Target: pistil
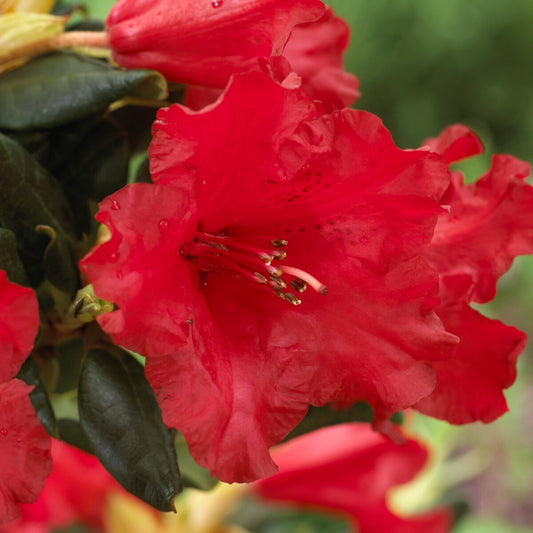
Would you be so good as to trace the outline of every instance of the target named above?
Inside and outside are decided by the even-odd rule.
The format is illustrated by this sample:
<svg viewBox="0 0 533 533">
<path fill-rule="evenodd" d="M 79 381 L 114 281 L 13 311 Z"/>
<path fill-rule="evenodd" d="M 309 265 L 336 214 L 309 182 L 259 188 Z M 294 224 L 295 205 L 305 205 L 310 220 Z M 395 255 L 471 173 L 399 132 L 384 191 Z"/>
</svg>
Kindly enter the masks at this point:
<svg viewBox="0 0 533 533">
<path fill-rule="evenodd" d="M 288 286 L 293 290 L 300 294 L 304 292 L 308 285 L 321 295 L 327 294 L 327 287 L 315 277 L 301 269 L 286 265 L 274 266 L 271 262 L 284 260 L 288 254 L 282 249 L 288 244 L 287 240 L 260 236 L 236 237 L 213 235 L 203 232 L 197 232 L 193 240 L 188 242 L 181 247 L 181 252 L 184 257 L 194 262 L 200 270 L 208 272 L 215 271 L 235 275 L 240 278 L 252 282 L 257 286 L 271 289 L 273 293 L 295 306 L 301 304 L 300 298 L 295 294 L 286 290 Z M 257 245 L 263 242 L 267 245 Z"/>
</svg>

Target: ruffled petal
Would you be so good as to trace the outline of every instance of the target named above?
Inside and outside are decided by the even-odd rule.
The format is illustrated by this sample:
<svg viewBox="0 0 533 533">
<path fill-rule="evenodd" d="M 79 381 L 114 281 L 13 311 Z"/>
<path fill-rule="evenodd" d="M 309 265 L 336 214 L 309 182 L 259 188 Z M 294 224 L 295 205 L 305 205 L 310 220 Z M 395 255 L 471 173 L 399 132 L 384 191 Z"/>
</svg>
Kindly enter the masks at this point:
<svg viewBox="0 0 533 533">
<path fill-rule="evenodd" d="M 529 174 L 529 164 L 507 155 L 498 155 L 493 158 L 491 169 L 472 185 L 465 185 L 460 173 L 453 173 L 451 186 L 441 201 L 450 206 L 449 213 L 441 215 L 435 231 L 435 236 L 428 250 L 427 258 L 441 275 L 468 274 L 472 279 L 474 284 L 471 298 L 473 302 L 484 303 L 493 299 L 496 293 L 496 283 L 499 277 L 510 268 L 512 261 L 517 255 L 533 253 L 533 188 L 523 181 Z"/>
<path fill-rule="evenodd" d="M 180 190 L 149 184 L 131 184 L 101 202 L 97 218 L 111 229 L 111 238 L 93 251 L 80 264 L 100 298 L 111 301 L 119 307 L 116 311 L 100 316 L 98 320 L 106 332 L 110 334 L 117 343 L 137 351 L 155 356 L 174 353 L 176 346 L 186 342 L 186 335 L 183 330 L 186 320 L 194 316 L 193 311 L 197 306 L 189 299 L 197 290 L 197 279 L 193 281 L 193 274 L 189 265 L 182 260 L 180 253 L 180 243 L 194 232 L 195 222 L 194 207 Z M 184 300 L 183 295 L 190 297 Z"/>
<path fill-rule="evenodd" d="M 283 54 L 288 60 L 292 68 L 302 79 L 302 86 L 310 97 L 323 103 L 325 108 L 328 112 L 350 106 L 356 101 L 360 94 L 358 90 L 359 82 L 355 76 L 345 71 L 343 65 L 343 55 L 348 45 L 350 32 L 350 28 L 343 19 L 335 15 L 329 6 L 322 17 L 316 21 L 295 26 Z"/>
<path fill-rule="evenodd" d="M 427 148 L 437 153 L 441 154 L 448 163 L 454 163 L 462 159 L 474 156 L 483 152 L 484 148 L 479 137 L 466 126 L 460 124 L 457 124 L 446 127 L 437 138 L 431 138 L 427 139 L 422 143 L 423 147 Z"/>
<path fill-rule="evenodd" d="M 415 408 L 424 413 L 457 424 L 463 424 L 478 420 L 487 423 L 493 421 L 507 411 L 507 404 L 503 393 L 504 389 L 510 387 L 516 378 L 516 362 L 527 341 L 525 334 L 514 328 L 488 318 L 471 308 L 468 304 L 472 287 L 472 280 L 468 275 L 444 276 L 441 281 L 441 291 L 442 299 L 437 311 L 447 331 L 457 335 L 460 342 L 454 355 L 447 362 L 436 362 L 432 365 L 436 373 L 436 387 L 432 394 L 418 403 Z"/>
<path fill-rule="evenodd" d="M 304 120 L 315 117 L 317 113 L 315 105 L 302 91 L 285 89 L 260 72 L 245 75 L 234 76 L 224 95 L 215 105 L 198 112 L 176 105 L 159 111 L 153 130 L 153 139 L 149 150 L 151 175 L 154 183 L 167 184 L 184 189 L 198 198 L 199 216 L 203 230 L 209 232 L 217 231 L 229 225 L 236 219 L 251 215 L 261 216 L 264 201 L 273 201 L 268 195 L 273 180 L 280 182 L 288 179 L 287 173 L 279 164 L 277 154 L 280 144 L 292 134 Z"/>
<path fill-rule="evenodd" d="M 37 417 L 28 395 L 32 389 L 20 380 L 14 379 L 0 385 L 0 523 L 8 522 L 17 518 L 20 514 L 19 503 L 31 503 L 36 500 L 45 483 L 46 478 L 51 470 L 50 445 L 50 439 Z"/>
<path fill-rule="evenodd" d="M 8 281 L 5 271 L 0 271 L 0 346 L 2 350 L 2 362 L 0 366 L 0 382 L 6 381 L 14 377 L 31 351 L 39 328 L 39 317 L 37 300 L 34 291 Z"/>
<path fill-rule="evenodd" d="M 294 25 L 317 19 L 322 15 L 325 6 L 318 0 L 224 0 L 199 2 L 195 0 L 119 0 L 112 9 L 106 22 L 115 61 L 125 68 L 149 68 L 157 70 L 171 81 L 217 87 L 224 87 L 232 73 L 258 69 L 258 58 L 282 55 L 282 51 Z"/>
<path fill-rule="evenodd" d="M 404 445 L 396 445 L 387 438 L 372 431 L 368 425 L 352 423 L 325 428 L 295 439 L 274 449 L 273 455 L 280 469 L 278 474 L 253 484 L 253 489 L 260 497 L 271 500 L 298 503 L 348 515 L 360 533 L 381 533 L 385 531 L 408 533 L 444 533 L 451 528 L 450 512 L 444 510 L 436 510 L 424 515 L 406 518 L 395 515 L 387 506 L 387 493 L 394 486 L 408 482 L 419 472 L 427 460 L 428 453 L 422 445 L 409 438 Z"/>
</svg>

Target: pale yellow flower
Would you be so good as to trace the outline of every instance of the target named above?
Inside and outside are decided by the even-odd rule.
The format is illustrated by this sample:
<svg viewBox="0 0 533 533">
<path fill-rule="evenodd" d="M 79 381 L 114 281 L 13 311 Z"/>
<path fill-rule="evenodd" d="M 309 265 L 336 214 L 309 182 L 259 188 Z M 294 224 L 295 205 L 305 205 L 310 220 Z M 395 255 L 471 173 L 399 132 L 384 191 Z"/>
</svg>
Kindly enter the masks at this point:
<svg viewBox="0 0 533 533">
<path fill-rule="evenodd" d="M 248 533 L 238 526 L 224 524 L 234 505 L 243 495 L 247 488 L 243 485 L 229 485 L 220 483 L 213 490 L 206 492 L 188 489 L 176 500 L 176 513 L 159 513 L 126 494 L 117 492 L 110 495 L 104 515 L 105 533 Z"/>
<path fill-rule="evenodd" d="M 45 13 L 49 13 L 56 0 L 0 0 L 0 14 L 6 13 L 23 12 Z"/>
</svg>

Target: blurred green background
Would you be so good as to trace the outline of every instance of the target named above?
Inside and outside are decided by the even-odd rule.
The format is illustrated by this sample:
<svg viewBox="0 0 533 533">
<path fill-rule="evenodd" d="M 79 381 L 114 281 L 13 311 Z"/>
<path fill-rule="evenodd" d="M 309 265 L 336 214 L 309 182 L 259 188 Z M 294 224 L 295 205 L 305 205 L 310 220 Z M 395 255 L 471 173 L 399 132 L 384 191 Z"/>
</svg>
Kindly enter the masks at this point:
<svg viewBox="0 0 533 533">
<path fill-rule="evenodd" d="M 352 40 L 346 56 L 346 68 L 360 78 L 362 96 L 355 106 L 372 111 L 381 117 L 401 148 L 416 147 L 427 137 L 436 135 L 448 124 L 460 122 L 470 125 L 483 137 L 489 152 L 507 152 L 527 160 L 533 159 L 533 4 L 532 0 L 350 0 L 331 0 L 330 4 L 348 21 L 352 29 Z M 487 426 L 479 424 L 458 428 L 421 417 L 415 424 L 437 450 L 434 468 L 415 494 L 399 496 L 399 506 L 415 509 L 419 503 L 451 502 L 465 512 L 453 533 L 525 533 L 533 531 L 533 362 L 531 350 L 521 356 L 518 381 L 507 394 L 511 411 L 495 423 Z M 516 262 L 511 272 L 500 281 L 497 301 L 482 310 L 533 335 L 533 260 L 527 258 Z M 307 533 L 345 530 L 314 519 L 294 517 L 268 531 Z M 104 19 L 112 4 L 113 0 L 92 0 L 87 3 L 93 16 Z M 488 162 L 482 156 L 469 171 L 477 174 Z"/>
</svg>

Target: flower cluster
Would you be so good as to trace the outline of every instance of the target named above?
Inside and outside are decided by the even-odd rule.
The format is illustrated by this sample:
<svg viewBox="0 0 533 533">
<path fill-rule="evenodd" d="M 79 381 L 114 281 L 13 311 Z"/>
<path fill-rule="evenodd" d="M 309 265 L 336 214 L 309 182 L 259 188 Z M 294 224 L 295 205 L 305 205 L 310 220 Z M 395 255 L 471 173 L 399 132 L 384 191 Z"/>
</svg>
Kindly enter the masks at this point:
<svg viewBox="0 0 533 533">
<path fill-rule="evenodd" d="M 0 121 L 0 170 L 5 182 L 0 198 L 0 267 L 15 273 L 32 289 L 13 284 L 0 269 L 0 340 L 4 354 L 0 368 L 0 516 L 6 532 L 69 526 L 76 521 L 113 532 L 118 518 L 125 489 L 161 511 L 173 510 L 175 497 L 183 488 L 174 455 L 191 456 L 185 481 L 206 489 L 203 468 L 222 482 L 256 482 L 241 491 L 340 512 L 362 532 L 395 531 L 445 532 L 450 529 L 450 514 L 442 509 L 409 519 L 395 515 L 385 502 L 389 488 L 410 480 L 426 463 L 428 451 L 391 420 L 395 413 L 409 409 L 456 424 L 493 421 L 508 410 L 503 391 L 515 381 L 517 358 L 527 342 L 524 333 L 482 314 L 470 305 L 492 301 L 497 282 L 518 255 L 533 253 L 533 188 L 525 182 L 530 165 L 507 155 L 494 156 L 490 169 L 471 185 L 452 164 L 482 152 L 481 140 L 465 126 L 453 125 L 415 149 L 400 149 L 377 115 L 349 107 L 357 100 L 359 81 L 342 67 L 350 31 L 345 22 L 319 0 L 118 0 L 100 33 L 61 32 L 66 20 L 41 14 L 18 27 L 14 12 L 0 17 L 22 43 L 0 56 L 1 86 L 16 103 L 20 89 L 40 80 L 53 105 L 28 114 L 7 111 Z M 290 439 L 311 418 L 310 406 L 329 409 L 331 418 L 313 428 L 329 425 L 362 401 L 372 408 L 372 424 L 353 421 Z M 118 67 L 74 53 L 39 54 L 83 44 L 107 47 Z M 33 379 L 41 396 L 31 404 L 29 386 L 15 378 L 29 353 L 41 369 Z M 148 160 L 134 180 L 126 175 L 133 151 L 147 151 Z M 53 438 L 54 470 L 36 504 L 19 507 L 36 499 L 50 470 L 50 439 L 36 415 L 36 409 Z M 71 476 L 73 469 L 83 471 L 83 487 Z M 98 459 L 68 447 L 62 440 L 95 454 Z"/>
<path fill-rule="evenodd" d="M 39 325 L 37 301 L 34 294 L 31 290 L 9 282 L 5 272 L 0 270 L 0 344 L 2 351 L 2 365 L 0 371 L 0 453 L 2 458 L 0 464 L 0 523 L 14 520 L 20 513 L 19 504 L 33 502 L 38 496 L 51 469 L 50 451 L 50 439 L 37 418 L 29 397 L 32 388 L 15 377 L 33 346 Z"/>
</svg>

